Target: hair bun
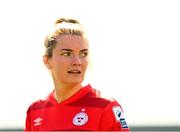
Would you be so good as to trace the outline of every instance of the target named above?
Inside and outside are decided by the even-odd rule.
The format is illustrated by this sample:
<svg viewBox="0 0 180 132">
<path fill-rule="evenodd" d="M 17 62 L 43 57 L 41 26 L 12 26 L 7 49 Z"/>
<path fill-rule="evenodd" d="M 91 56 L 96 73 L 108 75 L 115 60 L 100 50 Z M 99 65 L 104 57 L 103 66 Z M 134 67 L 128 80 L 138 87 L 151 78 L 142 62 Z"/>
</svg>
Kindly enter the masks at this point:
<svg viewBox="0 0 180 132">
<path fill-rule="evenodd" d="M 59 24 L 64 22 L 67 23 L 80 24 L 77 20 L 73 19 L 70 19 L 60 18 L 55 21 L 55 25 Z"/>
</svg>

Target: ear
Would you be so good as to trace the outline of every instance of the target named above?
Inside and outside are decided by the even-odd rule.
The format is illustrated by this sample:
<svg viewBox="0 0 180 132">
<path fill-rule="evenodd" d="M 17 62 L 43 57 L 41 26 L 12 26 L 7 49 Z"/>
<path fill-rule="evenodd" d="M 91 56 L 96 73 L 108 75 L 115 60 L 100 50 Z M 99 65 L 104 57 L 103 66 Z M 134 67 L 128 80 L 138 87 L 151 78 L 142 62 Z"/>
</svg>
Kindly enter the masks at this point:
<svg viewBox="0 0 180 132">
<path fill-rule="evenodd" d="M 43 61 L 45 65 L 47 68 L 48 69 L 50 70 L 51 68 L 50 62 L 50 58 L 46 55 L 43 56 Z"/>
</svg>

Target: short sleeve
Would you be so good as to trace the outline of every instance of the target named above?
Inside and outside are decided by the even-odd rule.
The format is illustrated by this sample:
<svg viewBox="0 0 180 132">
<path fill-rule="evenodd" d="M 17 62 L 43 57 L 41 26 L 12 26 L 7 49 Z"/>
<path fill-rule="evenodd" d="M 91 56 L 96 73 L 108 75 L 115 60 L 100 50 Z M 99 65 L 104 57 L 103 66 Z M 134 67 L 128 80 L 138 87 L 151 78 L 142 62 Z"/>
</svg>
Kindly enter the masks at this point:
<svg viewBox="0 0 180 132">
<path fill-rule="evenodd" d="M 129 132 L 130 130 L 125 119 L 124 114 L 124 113 L 121 106 L 120 105 L 120 104 L 115 101 L 113 102 L 111 102 L 105 109 L 101 116 L 100 123 L 100 130 L 107 131 L 118 131 Z"/>
</svg>

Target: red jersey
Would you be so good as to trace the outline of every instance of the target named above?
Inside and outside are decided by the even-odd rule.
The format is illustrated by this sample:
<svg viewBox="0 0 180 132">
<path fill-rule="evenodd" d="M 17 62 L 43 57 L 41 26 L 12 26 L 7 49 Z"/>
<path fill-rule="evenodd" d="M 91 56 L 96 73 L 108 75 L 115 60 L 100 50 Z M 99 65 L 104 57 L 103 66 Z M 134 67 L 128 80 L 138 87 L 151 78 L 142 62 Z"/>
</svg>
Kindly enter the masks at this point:
<svg viewBox="0 0 180 132">
<path fill-rule="evenodd" d="M 129 132 L 129 129 L 124 117 L 122 109 L 118 102 L 113 99 L 108 99 L 101 97 L 100 92 L 94 89 L 89 85 L 87 85 L 72 96 L 66 100 L 61 102 L 62 103 L 57 103 L 53 95 L 53 91 L 45 100 L 40 100 L 32 104 L 29 108 L 27 112 L 25 131 L 61 131 L 80 130 L 101 131 L 99 130 L 109 131 L 107 130 L 121 131 L 125 131 Z"/>
</svg>

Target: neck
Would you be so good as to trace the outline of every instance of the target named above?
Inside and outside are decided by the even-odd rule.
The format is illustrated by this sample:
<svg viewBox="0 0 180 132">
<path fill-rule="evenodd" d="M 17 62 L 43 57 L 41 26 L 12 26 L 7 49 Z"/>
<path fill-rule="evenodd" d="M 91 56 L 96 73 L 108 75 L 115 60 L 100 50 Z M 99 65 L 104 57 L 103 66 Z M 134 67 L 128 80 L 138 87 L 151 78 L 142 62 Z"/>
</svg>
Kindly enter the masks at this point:
<svg viewBox="0 0 180 132">
<path fill-rule="evenodd" d="M 82 88 L 82 85 L 80 84 L 61 84 L 57 85 L 59 86 L 55 85 L 54 96 L 58 103 L 59 103 L 67 99 L 73 95 L 77 92 Z"/>
</svg>

